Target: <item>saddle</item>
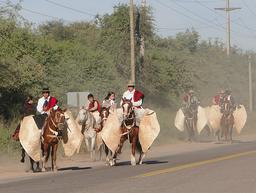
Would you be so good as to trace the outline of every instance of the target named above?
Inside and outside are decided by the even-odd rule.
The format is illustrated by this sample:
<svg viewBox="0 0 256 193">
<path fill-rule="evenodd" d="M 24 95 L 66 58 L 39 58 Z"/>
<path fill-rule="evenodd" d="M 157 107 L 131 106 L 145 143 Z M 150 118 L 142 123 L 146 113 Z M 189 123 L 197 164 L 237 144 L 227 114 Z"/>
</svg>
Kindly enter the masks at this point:
<svg viewBox="0 0 256 193">
<path fill-rule="evenodd" d="M 43 127 L 45 123 L 45 121 L 48 116 L 47 114 L 41 114 L 39 115 L 34 115 L 33 118 L 39 130 L 40 128 L 40 131 Z"/>
</svg>

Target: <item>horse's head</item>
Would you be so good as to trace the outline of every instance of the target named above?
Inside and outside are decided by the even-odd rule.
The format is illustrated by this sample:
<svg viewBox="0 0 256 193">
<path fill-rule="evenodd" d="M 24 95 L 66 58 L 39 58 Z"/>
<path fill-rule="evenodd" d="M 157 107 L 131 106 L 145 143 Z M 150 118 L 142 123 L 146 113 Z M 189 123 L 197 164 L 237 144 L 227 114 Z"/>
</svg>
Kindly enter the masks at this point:
<svg viewBox="0 0 256 193">
<path fill-rule="evenodd" d="M 59 132 L 59 130 L 63 130 L 65 122 L 65 114 L 64 116 L 65 110 L 59 110 L 61 109 L 55 110 L 51 109 L 50 112 L 50 113 L 49 117 L 52 122 L 57 129 Z"/>
<path fill-rule="evenodd" d="M 124 120 L 128 118 L 131 113 L 133 109 L 131 108 L 133 107 L 131 99 L 129 100 L 125 98 L 123 99 L 122 100 L 122 104 L 123 116 Z"/>
<path fill-rule="evenodd" d="M 88 115 L 89 111 L 84 108 L 82 108 L 79 110 L 78 117 L 78 122 L 80 125 L 84 125 L 88 118 Z"/>
<path fill-rule="evenodd" d="M 225 101 L 223 105 L 223 114 L 225 115 L 229 115 L 231 112 L 231 105 L 229 101 Z"/>
<path fill-rule="evenodd" d="M 109 108 L 103 107 L 100 113 L 101 121 L 102 126 L 104 126 L 105 123 L 110 113 L 109 110 L 110 110 L 110 106 Z"/>
</svg>

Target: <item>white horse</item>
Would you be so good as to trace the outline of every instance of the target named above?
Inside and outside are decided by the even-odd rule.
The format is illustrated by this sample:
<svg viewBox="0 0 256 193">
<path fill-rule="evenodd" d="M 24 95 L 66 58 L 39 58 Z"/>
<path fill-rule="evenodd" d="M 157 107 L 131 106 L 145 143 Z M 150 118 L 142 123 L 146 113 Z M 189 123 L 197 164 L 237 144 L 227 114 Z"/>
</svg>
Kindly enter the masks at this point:
<svg viewBox="0 0 256 193">
<path fill-rule="evenodd" d="M 82 133 L 84 136 L 85 141 L 87 148 L 90 153 L 91 158 L 94 162 L 95 161 L 95 157 L 96 141 L 96 133 L 95 129 L 96 125 L 96 121 L 92 113 L 91 113 L 87 110 L 83 108 L 81 108 L 77 116 L 76 120 Z"/>
</svg>

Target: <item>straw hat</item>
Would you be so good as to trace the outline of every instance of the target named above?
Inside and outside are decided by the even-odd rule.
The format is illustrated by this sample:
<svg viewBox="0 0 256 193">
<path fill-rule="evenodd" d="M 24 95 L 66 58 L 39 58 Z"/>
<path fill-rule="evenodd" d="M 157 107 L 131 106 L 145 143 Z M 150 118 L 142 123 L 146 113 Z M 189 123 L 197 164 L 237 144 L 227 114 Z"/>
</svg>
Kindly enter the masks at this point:
<svg viewBox="0 0 256 193">
<path fill-rule="evenodd" d="M 133 86 L 131 87 L 135 87 L 135 85 L 134 81 L 130 80 L 127 85 L 128 87 Z"/>
</svg>

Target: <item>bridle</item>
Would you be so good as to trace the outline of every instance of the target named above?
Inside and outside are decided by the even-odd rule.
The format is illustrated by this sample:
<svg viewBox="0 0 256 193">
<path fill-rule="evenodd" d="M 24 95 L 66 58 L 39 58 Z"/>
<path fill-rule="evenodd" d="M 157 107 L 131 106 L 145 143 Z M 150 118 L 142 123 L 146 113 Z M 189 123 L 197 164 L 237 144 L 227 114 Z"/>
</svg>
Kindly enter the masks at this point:
<svg viewBox="0 0 256 193">
<path fill-rule="evenodd" d="M 49 135 L 47 136 L 59 139 L 62 137 L 62 133 L 64 125 L 65 120 L 65 116 L 62 112 L 56 111 L 54 115 L 55 118 L 57 116 L 56 112 L 57 113 L 61 114 L 59 115 L 60 117 L 58 121 L 57 122 L 56 124 L 55 120 L 54 122 L 51 112 L 48 118 L 49 122 L 48 123 L 48 127 L 49 131 L 54 135 Z M 52 124 L 54 128 L 51 128 L 51 124 Z M 61 133 L 61 135 L 58 134 Z"/>
<path fill-rule="evenodd" d="M 122 122 L 123 125 L 127 130 L 128 131 L 120 135 L 123 136 L 129 134 L 134 126 L 135 126 L 136 122 L 135 114 L 133 108 L 132 109 L 132 104 L 130 100 L 124 100 L 122 105 L 123 113 L 124 111 L 124 105 L 127 104 L 128 104 L 128 107 L 127 112 L 128 110 L 126 117 L 125 116 Z M 133 121 L 131 122 L 133 123 L 129 124 L 126 123 L 130 121 Z M 129 138 L 129 135 L 128 136 Z"/>
<path fill-rule="evenodd" d="M 223 111 L 224 109 L 223 114 L 226 118 L 227 117 L 230 115 L 231 115 L 231 111 L 230 104 L 229 102 L 224 102 L 224 107 Z"/>
<path fill-rule="evenodd" d="M 109 108 L 103 108 L 101 111 L 100 115 L 101 119 L 101 124 L 103 124 L 107 119 L 109 115 Z"/>
</svg>

